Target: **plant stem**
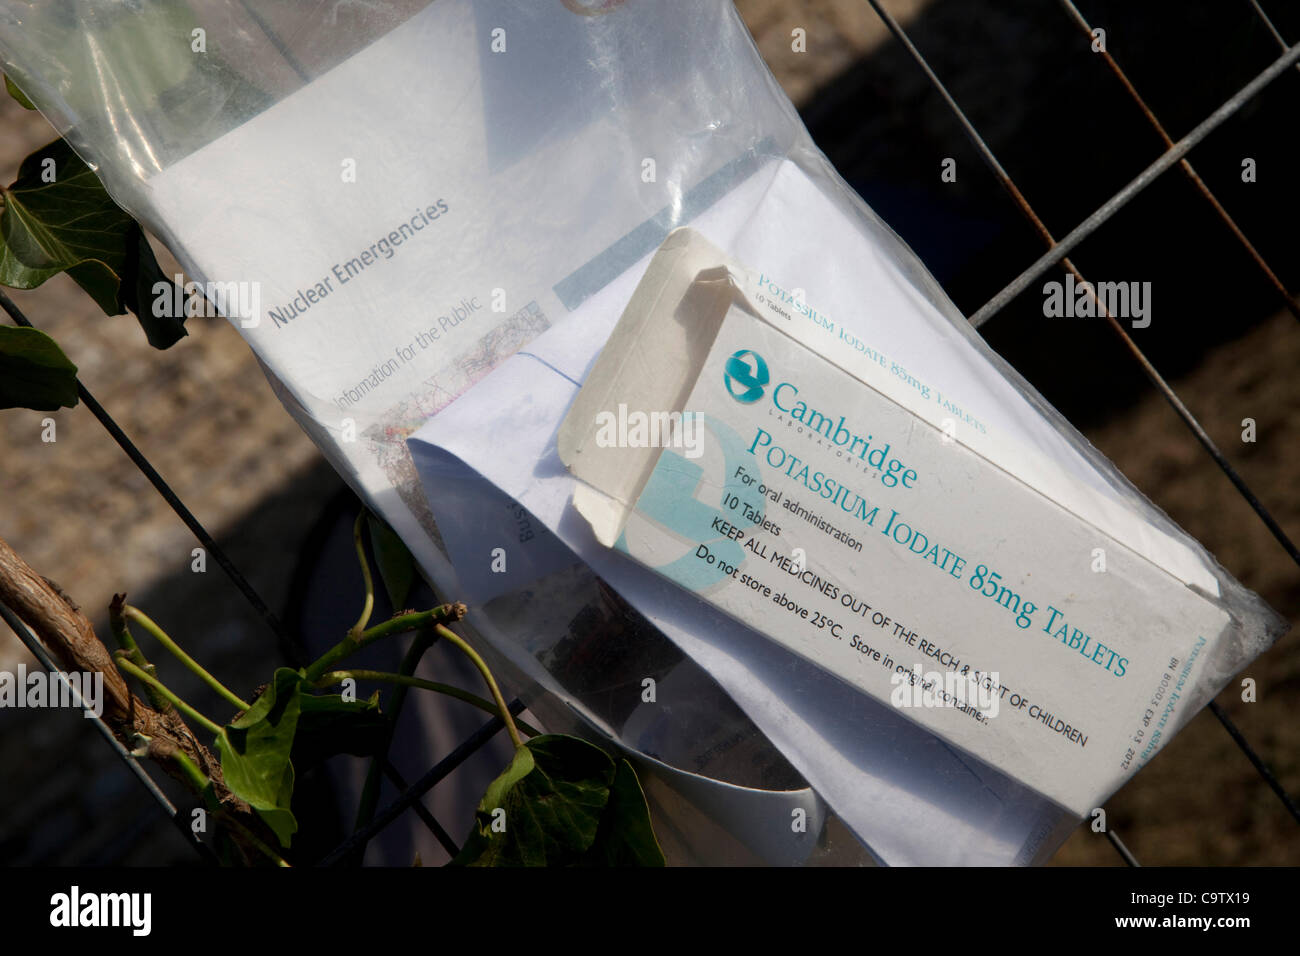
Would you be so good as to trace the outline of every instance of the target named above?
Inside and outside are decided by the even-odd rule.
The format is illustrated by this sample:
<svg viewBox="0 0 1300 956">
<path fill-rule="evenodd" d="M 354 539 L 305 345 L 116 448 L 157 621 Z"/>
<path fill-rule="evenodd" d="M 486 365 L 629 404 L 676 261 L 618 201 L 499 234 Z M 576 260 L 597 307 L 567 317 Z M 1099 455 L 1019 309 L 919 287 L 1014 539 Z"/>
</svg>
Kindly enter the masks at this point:
<svg viewBox="0 0 1300 956">
<path fill-rule="evenodd" d="M 310 682 L 314 682 L 337 662 L 366 646 L 380 639 L 432 624 L 457 621 L 464 617 L 467 610 L 465 605 L 457 603 L 438 606 L 432 609 L 398 616 L 361 632 L 349 631 L 343 640 L 327 651 L 304 671 L 305 678 Z"/>
<path fill-rule="evenodd" d="M 128 659 L 156 678 L 157 674 L 156 669 L 147 659 L 131 635 L 124 611 L 124 595 L 115 595 L 110 607 L 110 629 L 122 650 L 126 652 Z M 172 709 L 170 704 L 153 686 L 145 685 L 145 691 L 151 705 L 160 713 L 166 713 Z"/>
<path fill-rule="evenodd" d="M 383 768 L 387 761 L 399 717 L 408 689 L 406 685 L 398 684 L 391 692 L 386 710 L 388 726 L 382 745 L 371 761 L 358 805 L 354 828 L 354 833 L 360 831 L 370 823 L 376 810 L 382 785 Z M 426 651 L 437 641 L 437 635 L 431 628 L 425 627 L 416 632 L 399 667 L 399 675 L 409 677 L 413 675 Z M 362 859 L 366 846 L 365 840 L 357 848 L 353 856 L 358 862 Z"/>
<path fill-rule="evenodd" d="M 481 673 L 497 705 L 499 712 L 513 743 L 517 749 L 524 746 L 519 731 L 490 670 L 484 661 L 472 647 L 459 636 L 442 624 L 436 624 L 436 630 L 440 636 L 453 644 L 468 656 Z"/>
<path fill-rule="evenodd" d="M 354 545 L 363 577 L 365 596 L 362 612 L 358 620 L 349 633 L 359 635 L 363 632 L 367 625 L 373 610 L 374 602 L 374 583 L 365 552 L 362 534 L 363 524 L 368 511 L 363 508 L 358 514 L 354 524 L 353 535 Z"/>
<path fill-rule="evenodd" d="M 224 729 L 178 697 L 154 677 L 128 659 L 124 651 L 118 651 L 113 655 L 117 666 L 159 692 L 167 701 L 215 735 L 220 735 Z"/>
<path fill-rule="evenodd" d="M 433 628 L 425 627 L 417 631 L 408 648 L 399 667 L 398 674 L 405 677 L 412 677 L 424 655 L 439 638 Z M 391 741 L 408 689 L 406 685 L 398 684 L 393 690 L 390 696 L 387 714 L 391 726 L 389 735 L 385 745 L 385 751 Z"/>
<path fill-rule="evenodd" d="M 193 659 L 170 638 L 161 627 L 138 608 L 129 605 L 124 608 L 124 616 L 139 623 L 147 631 L 188 669 L 202 680 L 228 702 L 241 711 L 247 711 L 251 705 L 242 700 Z"/>
<path fill-rule="evenodd" d="M 231 828 L 239 832 L 245 839 L 266 856 L 277 866 L 283 868 L 291 868 L 290 864 L 278 853 L 262 840 L 241 822 L 223 811 L 217 816 Z"/>
<path fill-rule="evenodd" d="M 359 637 L 358 648 L 363 647 L 377 640 L 431 624 L 454 622 L 463 619 L 468 608 L 462 603 L 440 605 L 429 610 L 396 616 L 361 633 Z"/>
<path fill-rule="evenodd" d="M 146 666 L 142 652 L 134 640 L 129 630 L 125 615 L 124 595 L 115 595 L 110 607 L 110 629 L 119 645 L 138 666 Z"/>
<path fill-rule="evenodd" d="M 335 685 L 349 678 L 359 681 L 369 681 L 394 684 L 400 687 L 411 687 L 433 691 L 458 699 L 490 714 L 499 714 L 499 707 L 494 703 L 455 686 L 426 680 L 401 674 L 360 669 L 328 672 L 313 684 L 317 687 L 323 687 Z M 525 722 L 517 720 L 515 725 L 529 736 L 537 736 L 542 733 Z"/>
<path fill-rule="evenodd" d="M 211 780 L 206 776 L 186 753 L 177 748 L 169 755 L 178 764 L 197 794 L 202 796 L 211 784 Z"/>
</svg>

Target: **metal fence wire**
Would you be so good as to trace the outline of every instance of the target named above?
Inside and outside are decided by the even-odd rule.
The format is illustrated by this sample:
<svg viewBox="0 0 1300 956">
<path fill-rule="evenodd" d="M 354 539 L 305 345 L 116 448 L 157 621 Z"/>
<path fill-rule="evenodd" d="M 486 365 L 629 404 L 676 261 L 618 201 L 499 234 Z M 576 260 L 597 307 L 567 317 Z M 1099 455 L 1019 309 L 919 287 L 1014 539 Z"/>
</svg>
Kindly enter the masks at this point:
<svg viewBox="0 0 1300 956">
<path fill-rule="evenodd" d="M 1175 142 L 1112 54 L 1100 49 L 1100 60 L 1163 142 L 1164 152 L 1058 241 L 898 20 L 877 0 L 866 1 L 925 76 L 1014 204 L 1048 248 L 968 318 L 975 328 L 990 320 L 1050 269 L 1062 265 L 1084 287 L 1085 278 L 1068 256 L 1087 238 L 1162 175 L 1177 165 L 1276 292 L 1280 304 L 1300 320 L 1300 305 L 1230 213 L 1192 167 L 1188 156 L 1194 148 L 1266 87 L 1292 68 L 1300 70 L 1300 43 L 1289 45 L 1258 0 L 1243 0 L 1278 45 L 1281 55 Z M 353 860 L 369 840 L 411 809 L 453 857 L 459 848 L 422 802 L 422 798 L 505 727 L 500 717 L 491 718 L 412 784 L 387 758 L 383 770 L 400 794 L 318 862 L 328 867 Z M 302 651 L 244 575 L 84 384 L 78 381 L 79 398 L 223 570 L 278 641 L 282 653 L 295 667 L 302 664 Z M 1094 295 L 1097 313 L 1118 337 L 1121 345 L 1294 562 L 1300 565 L 1300 551 L 1123 326 Z M 117 740 L 102 719 L 96 719 L 96 728 L 205 865 L 217 862 L 211 850 L 195 836 L 183 817 L 136 757 Z M 1300 824 L 1300 808 L 1217 702 L 1208 704 L 1231 738 L 1293 818 Z M 7 606 L 0 605 L 0 616 L 47 671 L 66 679 L 41 643 Z M 1094 29 L 1072 0 L 1057 0 L 1065 17 L 1090 39 Z M 1137 867 L 1138 861 L 1110 826 L 1105 836 L 1125 863 Z M 2 290 L 0 306 L 20 327 L 33 325 Z M 522 713 L 524 706 L 517 698 L 508 705 L 512 715 Z"/>
</svg>

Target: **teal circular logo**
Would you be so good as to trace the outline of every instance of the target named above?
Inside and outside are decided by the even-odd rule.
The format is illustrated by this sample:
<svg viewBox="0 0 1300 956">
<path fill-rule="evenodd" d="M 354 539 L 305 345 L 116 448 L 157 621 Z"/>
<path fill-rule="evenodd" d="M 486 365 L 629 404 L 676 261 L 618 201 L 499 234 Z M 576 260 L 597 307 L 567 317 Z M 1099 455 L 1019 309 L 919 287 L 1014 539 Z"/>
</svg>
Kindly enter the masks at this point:
<svg viewBox="0 0 1300 956">
<path fill-rule="evenodd" d="M 766 362 L 752 350 L 744 349 L 736 352 L 726 360 L 724 375 L 724 381 L 730 394 L 741 403 L 750 404 L 758 400 L 763 394 L 763 390 L 770 378 Z"/>
</svg>

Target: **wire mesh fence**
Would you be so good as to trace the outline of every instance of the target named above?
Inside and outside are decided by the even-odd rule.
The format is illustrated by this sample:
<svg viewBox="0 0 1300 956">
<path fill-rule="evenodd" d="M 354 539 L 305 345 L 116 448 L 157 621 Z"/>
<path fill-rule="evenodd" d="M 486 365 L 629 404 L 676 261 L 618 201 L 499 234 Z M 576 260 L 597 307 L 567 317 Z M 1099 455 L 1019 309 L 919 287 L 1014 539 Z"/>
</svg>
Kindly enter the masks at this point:
<svg viewBox="0 0 1300 956">
<path fill-rule="evenodd" d="M 1062 10 L 1077 26 L 1164 142 L 1166 150 L 1123 188 L 1110 197 L 1060 240 L 1056 239 L 899 22 L 876 0 L 867 0 L 917 64 L 1015 204 L 1049 248 L 969 318 L 975 328 L 988 321 L 1056 265 L 1063 265 L 1084 288 L 1092 289 L 1068 255 L 1158 177 L 1178 165 L 1278 293 L 1281 305 L 1300 319 L 1300 309 L 1280 279 L 1186 159 L 1193 148 L 1241 109 L 1250 99 L 1300 62 L 1300 43 L 1289 46 L 1256 0 L 1246 0 L 1281 46 L 1281 55 L 1175 143 L 1106 47 L 1105 42 L 1071 0 L 1059 0 Z M 1189 409 L 1107 307 L 1090 291 L 1098 311 L 1154 386 L 1292 559 L 1300 564 L 1300 553 L 1270 511 L 1258 498 Z M 1292 817 L 1300 824 L 1300 809 L 1221 707 L 1213 701 L 1209 707 Z M 1112 829 L 1106 832 L 1112 844 L 1128 865 L 1139 864 Z"/>
<path fill-rule="evenodd" d="M 1062 17 L 1096 56 L 1094 68 L 1109 72 L 1130 107 L 1162 143 L 1161 151 L 1132 178 L 1089 211 L 1058 238 L 976 126 L 923 49 L 881 0 L 866 0 L 931 88 L 938 102 L 947 110 L 1045 249 L 968 317 L 975 328 L 991 322 L 1053 269 L 1064 268 L 1083 288 L 1094 289 L 1071 257 L 1149 187 L 1167 174 L 1183 176 L 1275 296 L 1276 304 L 1300 319 L 1300 307 L 1282 275 L 1235 217 L 1232 209 L 1195 169 L 1191 157 L 1196 148 L 1275 83 L 1300 71 L 1300 41 L 1291 45 L 1260 0 L 1240 0 L 1239 7 L 1275 42 L 1278 54 L 1176 140 L 1105 41 L 1104 30 L 1088 19 L 1074 0 L 1058 0 Z M 395 798 L 318 862 L 326 866 L 355 862 L 365 843 L 408 812 L 415 814 L 451 856 L 458 852 L 455 840 L 422 802 L 427 794 L 505 727 L 500 718 L 494 716 L 416 780 L 410 781 L 387 759 L 383 774 L 399 791 Z M 213 558 L 277 640 L 282 656 L 295 667 L 303 664 L 301 648 L 245 576 L 103 406 L 79 383 L 80 400 Z M 1267 505 L 1255 492 L 1117 316 L 1090 291 L 1099 316 L 1113 332 L 1119 353 L 1128 356 L 1194 437 L 1213 466 L 1220 470 L 1287 555 L 1300 566 L 1300 552 Z M 180 811 L 101 719 L 95 727 L 204 864 L 216 862 L 212 852 L 194 836 Z M 1262 757 L 1217 702 L 1209 707 L 1259 775 L 1260 783 L 1274 794 L 1298 824 L 1300 809 Z M 58 671 L 44 646 L 7 607 L 0 606 L 0 616 L 47 671 Z M 1112 827 L 1105 835 L 1123 862 L 1135 867 L 1139 863 Z M 32 324 L 8 296 L 0 291 L 0 306 L 17 325 Z M 514 715 L 525 707 L 517 698 L 509 706 Z"/>
</svg>

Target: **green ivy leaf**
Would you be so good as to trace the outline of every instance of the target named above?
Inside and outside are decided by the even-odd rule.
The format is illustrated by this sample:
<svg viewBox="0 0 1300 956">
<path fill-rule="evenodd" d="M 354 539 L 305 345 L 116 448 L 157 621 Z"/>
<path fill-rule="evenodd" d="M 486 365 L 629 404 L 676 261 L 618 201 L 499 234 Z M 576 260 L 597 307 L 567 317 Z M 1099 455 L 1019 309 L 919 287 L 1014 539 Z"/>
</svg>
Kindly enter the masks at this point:
<svg viewBox="0 0 1300 956">
<path fill-rule="evenodd" d="M 301 710 L 303 680 L 299 672 L 280 667 L 275 673 L 272 682 L 245 713 L 223 728 L 216 741 L 226 783 L 234 793 L 253 807 L 278 837 L 282 846 L 288 847 L 298 825 L 290 809 L 294 785 L 294 769 L 291 759 L 291 750 Z"/>
<path fill-rule="evenodd" d="M 381 749 L 389 730 L 387 718 L 380 710 L 379 695 L 378 690 L 367 700 L 344 700 L 341 695 L 318 695 L 303 693 L 300 699 L 301 710 L 291 752 L 292 763 L 300 772 L 335 755 L 345 753 L 357 756 L 371 756 Z"/>
<path fill-rule="evenodd" d="M 476 812 L 475 825 L 454 864 L 480 866 L 552 866 L 578 864 L 595 843 L 615 775 L 615 764 L 603 750 L 577 738 L 563 735 L 545 735 L 533 738 L 518 751 L 507 770 L 490 785 Z M 501 819 L 497 809 L 505 810 L 504 830 L 493 830 L 493 824 Z"/>
<path fill-rule="evenodd" d="M 398 613 L 405 609 L 406 601 L 415 579 L 415 561 L 398 535 L 384 522 L 371 514 L 368 519 L 372 547 L 380 573 L 394 613 Z"/>
<path fill-rule="evenodd" d="M 4 79 L 7 92 L 16 101 L 26 110 L 36 110 L 35 106 L 21 90 L 15 85 L 10 77 L 6 75 Z"/>
<path fill-rule="evenodd" d="M 610 790 L 610 800 L 602 817 L 596 839 L 586 855 L 585 863 L 601 866 L 631 866 L 664 867 L 665 857 L 654 833 L 645 796 L 634 768 L 625 758 L 618 763 L 613 783 Z"/>
<path fill-rule="evenodd" d="M 44 411 L 76 406 L 78 399 L 76 382 L 77 368 L 48 335 L 31 328 L 0 326 L 0 408 L 21 407 Z"/>
<path fill-rule="evenodd" d="M 525 746 L 516 749 L 511 761 L 504 772 L 489 785 L 481 801 L 480 808 L 487 807 L 490 815 L 497 807 L 504 807 L 508 799 L 511 790 L 536 768 L 536 762 L 532 750 Z"/>
<path fill-rule="evenodd" d="M 57 140 L 24 159 L 17 179 L 9 188 L 0 188 L 4 206 L 0 221 L 0 284 L 23 289 L 35 288 L 54 275 L 66 271 L 109 316 L 134 311 L 151 345 L 158 349 L 169 347 L 186 334 L 182 317 L 157 317 L 153 315 L 154 283 L 170 281 L 163 274 L 138 224 L 112 201 L 97 176 L 63 140 Z M 52 168 L 55 181 L 47 181 Z"/>
<path fill-rule="evenodd" d="M 126 253 L 121 280 L 121 291 L 124 308 L 135 315 L 151 347 L 161 350 L 167 349 L 188 334 L 184 327 L 184 313 L 179 318 L 165 314 L 161 316 L 154 315 L 154 304 L 159 286 L 166 289 L 167 302 L 174 302 L 176 298 L 171 291 L 176 285 L 173 279 L 163 274 L 146 236 L 138 224 L 132 222 L 127 239 Z M 183 304 L 185 300 L 182 295 L 179 299 Z"/>
</svg>

